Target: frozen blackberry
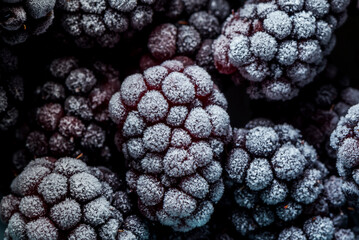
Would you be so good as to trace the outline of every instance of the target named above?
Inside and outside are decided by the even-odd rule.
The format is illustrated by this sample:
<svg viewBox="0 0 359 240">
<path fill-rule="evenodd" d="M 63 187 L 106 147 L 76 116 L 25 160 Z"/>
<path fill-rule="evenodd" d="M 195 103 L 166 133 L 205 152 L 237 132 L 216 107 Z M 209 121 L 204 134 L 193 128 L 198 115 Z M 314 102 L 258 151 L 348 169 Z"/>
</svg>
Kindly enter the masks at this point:
<svg viewBox="0 0 359 240">
<path fill-rule="evenodd" d="M 98 62 L 88 67 L 81 66 L 78 60 L 72 57 L 67 57 L 54 60 L 50 66 L 50 79 L 37 89 L 35 97 L 38 101 L 34 101 L 35 115 L 36 121 L 35 126 L 30 126 L 30 131 L 27 136 L 26 143 L 26 147 L 30 157 L 36 156 L 39 157 L 48 155 L 59 157 L 69 156 L 76 157 L 81 154 L 81 159 L 90 163 L 94 163 L 97 159 L 109 161 L 112 156 L 110 144 L 112 138 L 111 133 L 114 126 L 111 122 L 108 112 L 108 103 L 113 93 L 118 90 L 120 85 L 118 76 L 118 72 L 114 70 L 111 66 Z M 101 165 L 106 164 L 102 161 Z"/>
<path fill-rule="evenodd" d="M 215 24 L 212 24 L 210 19 L 206 19 L 200 15 L 197 18 L 197 14 L 202 14 L 206 16 L 212 16 L 205 12 L 200 12 L 192 15 L 192 21 L 196 21 L 196 25 L 192 23 L 189 25 L 180 25 L 177 27 L 176 25 L 168 23 L 160 25 L 153 30 L 149 38 L 148 43 L 148 48 L 150 53 L 156 60 L 161 61 L 170 59 L 177 55 L 181 55 L 194 56 L 199 49 L 201 44 L 201 38 L 203 38 L 207 35 L 214 35 L 219 34 L 219 24 L 217 20 Z M 201 21 L 209 22 L 208 26 L 201 26 L 202 22 Z M 199 27 L 202 27 L 202 30 L 200 31 Z"/>
<path fill-rule="evenodd" d="M 207 2 L 208 8 L 193 12 L 190 16 L 180 21 L 176 24 L 168 23 L 162 24 L 153 29 L 148 40 L 148 49 L 152 58 L 157 61 L 162 61 L 171 59 L 176 56 L 184 55 L 196 58 L 196 63 L 207 70 L 212 70 L 214 66 L 213 62 L 212 45 L 212 39 L 216 38 L 220 33 L 220 26 L 224 20 L 229 14 L 229 3 L 225 0 L 220 1 L 216 0 Z M 221 4 L 217 12 L 216 9 Z"/>
<path fill-rule="evenodd" d="M 340 176 L 345 178 L 345 182 L 343 185 L 343 190 L 349 199 L 349 200 L 353 201 L 354 206 L 358 208 L 359 187 L 359 173 L 358 169 L 359 149 L 358 130 L 359 120 L 359 103 L 349 108 L 349 109 L 346 115 L 339 120 L 338 124 L 333 132 L 330 137 L 330 144 L 332 148 L 336 151 L 337 160 L 336 164 L 338 172 Z"/>
<path fill-rule="evenodd" d="M 287 240 L 291 239 L 306 240 L 306 239 L 311 240 L 329 240 L 334 238 L 334 231 L 335 231 L 333 223 L 330 218 L 323 217 L 319 216 L 314 216 L 316 217 L 311 218 L 304 222 L 302 228 L 295 227 L 291 227 L 283 230 L 279 235 L 278 240 Z"/>
<path fill-rule="evenodd" d="M 82 1 L 70 2 L 66 0 L 61 0 L 56 3 L 61 11 L 60 16 L 63 29 L 71 36 L 80 47 L 93 47 L 96 43 L 102 47 L 114 47 L 119 41 L 122 34 L 134 31 L 140 31 L 152 22 L 155 14 L 162 9 L 163 2 L 159 0 L 140 0 L 142 1 L 130 0 L 119 1 L 117 0 L 100 0 Z"/>
<path fill-rule="evenodd" d="M 331 171 L 336 172 L 334 157 L 336 158 L 335 152 L 330 146 L 329 139 L 332 132 L 335 128 L 341 116 L 345 115 L 350 106 L 359 103 L 359 92 L 358 88 L 337 86 L 330 84 L 321 85 L 312 95 L 305 92 L 300 97 L 300 104 L 299 111 L 294 115 L 293 120 L 295 126 L 301 129 L 305 139 L 317 149 L 320 155 L 328 157 L 328 162 L 325 163 Z"/>
<path fill-rule="evenodd" d="M 314 213 L 308 214 L 313 217 L 309 217 L 303 218 L 301 220 L 296 222 L 295 226 L 288 227 L 281 229 L 277 239 L 280 240 L 301 239 L 305 240 L 309 239 L 316 240 L 322 239 L 323 240 L 335 239 L 336 240 L 352 240 L 356 239 L 355 233 L 352 228 L 347 226 L 351 225 L 348 219 L 348 215 L 342 212 L 337 213 L 331 212 L 332 208 L 329 212 L 318 215 Z"/>
<path fill-rule="evenodd" d="M 119 190 L 121 184 L 116 175 L 108 169 L 103 167 L 91 168 L 81 161 L 73 158 L 66 157 L 57 159 L 45 157 L 33 160 L 13 181 L 11 185 L 11 194 L 2 198 L 0 205 L 1 218 L 7 225 L 5 232 L 5 239 L 120 239 L 124 235 L 131 235 L 136 239 L 149 239 L 148 229 L 144 221 L 129 211 L 131 205 L 125 192 Z"/>
<path fill-rule="evenodd" d="M 214 204 L 218 202 L 223 193 L 222 167 L 219 161 L 222 153 L 231 133 L 230 120 L 226 112 L 227 104 L 226 100 L 213 83 L 209 74 L 203 69 L 195 65 L 185 66 L 179 61 L 165 61 L 161 65 L 149 68 L 142 74 L 135 74 L 126 78 L 121 86 L 121 90 L 113 95 L 109 105 L 109 111 L 113 121 L 119 125 L 116 141 L 118 148 L 122 150 L 128 162 L 130 169 L 127 173 L 127 181 L 130 189 L 138 195 L 138 206 L 141 212 L 148 218 L 170 227 L 177 231 L 185 232 L 204 225 L 209 221 L 214 209 Z"/>
<path fill-rule="evenodd" d="M 22 76 L 17 73 L 18 63 L 18 59 L 16 55 L 11 51 L 7 48 L 0 46 L 0 132 L 6 131 L 13 127 L 16 123 L 19 116 L 19 110 L 20 104 L 24 99 L 24 85 Z"/>
<path fill-rule="evenodd" d="M 43 0 L 39 1 L 27 0 L 18 0 L 14 1 L 4 0 L 0 0 L 0 34 L 1 38 L 6 44 L 13 45 L 25 42 L 29 37 L 35 35 L 39 35 L 45 32 L 51 26 L 54 16 L 54 9 L 56 1 L 54 0 Z"/>
<path fill-rule="evenodd" d="M 324 181 L 324 189 L 318 198 L 312 203 L 303 207 L 301 215 L 293 221 L 284 222 L 276 221 L 268 227 L 259 227 L 255 219 L 252 219 L 249 212 L 244 212 L 239 209 L 232 215 L 232 221 L 238 232 L 243 233 L 247 232 L 249 239 L 260 239 L 295 240 L 322 239 L 336 239 L 340 240 L 353 239 L 354 235 L 353 226 L 355 225 L 349 221 L 349 216 L 346 209 L 346 200 L 342 189 L 343 179 L 333 176 L 329 176 Z M 285 205 L 284 208 L 289 209 L 291 205 Z"/>
<path fill-rule="evenodd" d="M 252 99 L 264 98 L 270 100 L 287 100 L 296 96 L 301 88 L 313 80 L 316 75 L 324 69 L 326 62 L 326 57 L 332 50 L 335 44 L 334 30 L 344 23 L 346 16 L 346 8 L 349 4 L 349 0 L 335 1 L 314 1 L 310 0 L 302 1 L 288 1 L 276 0 L 263 2 L 254 0 L 247 3 L 235 13 L 228 17 L 222 29 L 222 34 L 213 43 L 214 60 L 217 70 L 224 74 L 230 74 L 238 72 L 249 82 L 248 93 Z"/>
<path fill-rule="evenodd" d="M 287 124 L 275 125 L 269 121 L 255 120 L 242 129 L 234 129 L 233 134 L 233 148 L 230 152 L 227 161 L 225 169 L 230 180 L 234 181 L 234 197 L 237 204 L 240 208 L 239 214 L 234 222 L 245 222 L 236 226 L 237 230 L 244 236 L 248 236 L 251 232 L 260 230 L 267 227 L 275 226 L 281 222 L 290 223 L 301 216 L 306 206 L 315 202 L 323 191 L 324 187 L 323 181 L 328 172 L 324 165 L 318 161 L 315 149 L 303 140 L 300 131 Z"/>
<path fill-rule="evenodd" d="M 229 13 L 231 8 L 235 3 L 231 1 L 231 5 L 227 0 L 171 0 L 167 2 L 166 10 L 165 12 L 166 16 L 172 19 L 177 19 L 182 18 L 197 12 L 203 11 L 207 11 L 222 21 L 225 20 Z"/>
</svg>

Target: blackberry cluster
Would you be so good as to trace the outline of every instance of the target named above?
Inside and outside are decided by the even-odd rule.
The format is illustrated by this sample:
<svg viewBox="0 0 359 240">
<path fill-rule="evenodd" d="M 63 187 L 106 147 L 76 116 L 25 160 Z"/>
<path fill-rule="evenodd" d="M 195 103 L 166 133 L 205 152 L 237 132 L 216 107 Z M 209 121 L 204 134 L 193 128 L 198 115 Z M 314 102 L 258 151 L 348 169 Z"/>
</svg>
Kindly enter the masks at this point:
<svg viewBox="0 0 359 240">
<path fill-rule="evenodd" d="M 75 39 L 78 46 L 87 48 L 92 47 L 96 44 L 100 45 L 102 47 L 113 47 L 119 42 L 121 33 L 126 33 L 132 31 L 137 31 L 141 30 L 152 22 L 156 12 L 164 10 L 164 1 L 158 0 L 126 0 L 122 1 L 114 0 L 78 0 L 74 1 L 60 0 L 56 3 L 61 11 L 61 24 L 64 30 Z"/>
<path fill-rule="evenodd" d="M 207 5 L 206 7 L 194 12 L 187 17 L 179 21 L 175 24 L 169 23 L 162 24 L 153 29 L 148 39 L 147 45 L 150 55 L 143 56 L 141 60 L 141 66 L 143 70 L 151 66 L 157 65 L 163 61 L 171 59 L 176 56 L 188 56 L 193 57 L 198 65 L 204 68 L 208 71 L 214 71 L 214 67 L 212 47 L 213 39 L 219 36 L 222 23 L 228 16 L 230 12 L 230 4 L 225 0 L 210 0 L 209 2 L 203 1 Z M 195 8 L 193 5 L 191 8 Z"/>
<path fill-rule="evenodd" d="M 349 109 L 346 115 L 339 120 L 338 124 L 333 132 L 330 137 L 330 144 L 332 148 L 336 151 L 337 160 L 336 164 L 338 172 L 341 177 L 345 178 L 345 182 L 342 187 L 349 200 L 350 200 L 354 207 L 358 208 L 359 204 L 359 173 L 358 169 L 359 161 L 359 129 L 359 103 L 349 108 Z"/>
<path fill-rule="evenodd" d="M 119 73 L 110 66 L 98 61 L 88 68 L 82 67 L 74 57 L 67 57 L 54 60 L 50 66 L 51 80 L 46 82 L 38 88 L 36 94 L 40 101 L 35 103 L 36 106 L 34 119 L 36 119 L 35 126 L 30 126 L 30 131 L 26 138 L 26 151 L 30 153 L 30 157 L 52 156 L 61 157 L 70 156 L 75 157 L 81 154 L 83 160 L 93 164 L 96 160 L 109 161 L 112 155 L 110 144 L 112 140 L 110 136 L 114 128 L 109 117 L 108 108 L 108 104 L 111 97 L 119 88 L 120 84 L 118 75 Z M 14 158 L 14 160 L 20 162 L 21 158 L 29 158 L 20 151 Z M 15 162 L 15 166 L 20 164 Z"/>
<path fill-rule="evenodd" d="M 171 227 L 176 231 L 185 232 L 204 225 L 208 222 L 214 210 L 214 204 L 221 199 L 224 189 L 222 177 L 222 168 L 219 160 L 231 133 L 229 117 L 226 111 L 227 102 L 223 94 L 217 89 L 208 73 L 203 69 L 195 65 L 185 66 L 181 61 L 164 61 L 161 65 L 149 68 L 142 74 L 135 74 L 126 78 L 122 84 L 120 91 L 114 94 L 109 105 L 109 110 L 113 120 L 119 127 L 116 140 L 118 148 L 122 149 L 130 169 L 127 173 L 127 182 L 129 187 L 138 197 L 138 208 L 149 219 Z"/>
<path fill-rule="evenodd" d="M 289 100 L 298 94 L 299 89 L 311 82 L 317 74 L 323 70 L 326 64 L 326 57 L 334 48 L 336 41 L 334 31 L 343 24 L 346 19 L 346 8 L 349 4 L 350 0 L 278 0 L 268 1 L 253 0 L 245 2 L 245 5 L 227 19 L 222 29 L 222 35 L 217 38 L 213 44 L 214 59 L 217 70 L 225 74 L 231 74 L 237 72 L 250 83 L 246 91 L 252 99 L 264 98 L 270 100 Z"/>
<path fill-rule="evenodd" d="M 132 206 L 127 194 L 119 189 L 121 185 L 116 175 L 108 169 L 103 167 L 90 168 L 82 161 L 68 157 L 57 159 L 46 157 L 36 159 L 30 162 L 23 172 L 14 179 L 11 185 L 11 194 L 4 197 L 0 204 L 0 212 L 2 220 L 8 224 L 5 233 L 5 239 L 11 240 L 20 239 L 30 239 L 34 240 L 47 239 L 87 239 L 92 240 L 99 239 L 103 240 L 116 239 L 149 239 L 148 228 L 144 221 L 136 215 L 132 215 Z"/>
<path fill-rule="evenodd" d="M 234 198 L 240 209 L 239 214 L 234 214 L 234 220 L 237 230 L 244 236 L 269 227 L 287 224 L 302 216 L 304 210 L 318 199 L 324 188 L 323 180 L 329 172 L 319 160 L 315 149 L 303 140 L 300 131 L 287 124 L 275 125 L 267 119 L 257 119 L 250 122 L 242 129 L 233 129 L 233 148 L 229 154 L 225 168 L 228 176 L 234 183 Z"/>
<path fill-rule="evenodd" d="M 16 55 L 9 49 L 5 47 L 0 47 L 0 133 L 8 130 L 16 124 L 19 116 L 19 107 L 20 103 L 24 100 L 24 85 L 22 76 L 19 75 L 17 71 L 18 69 L 18 59 Z"/>
<path fill-rule="evenodd" d="M 0 34 L 1 38 L 5 43 L 10 45 L 14 45 L 25 42 L 30 36 L 35 35 L 39 35 L 45 32 L 51 25 L 53 21 L 54 17 L 54 9 L 56 0 L 0 0 Z"/>
</svg>

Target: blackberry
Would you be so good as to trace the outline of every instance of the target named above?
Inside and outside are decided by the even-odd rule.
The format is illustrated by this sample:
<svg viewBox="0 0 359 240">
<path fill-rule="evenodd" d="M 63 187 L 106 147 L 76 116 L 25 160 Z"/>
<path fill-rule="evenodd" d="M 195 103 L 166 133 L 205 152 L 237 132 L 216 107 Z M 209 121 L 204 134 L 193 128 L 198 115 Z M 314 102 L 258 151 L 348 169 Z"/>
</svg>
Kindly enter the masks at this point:
<svg viewBox="0 0 359 240">
<path fill-rule="evenodd" d="M 155 61 L 162 61 L 171 59 L 176 56 L 185 55 L 196 59 L 196 63 L 208 71 L 214 70 L 212 47 L 213 39 L 217 37 L 220 33 L 220 27 L 225 18 L 229 15 L 230 11 L 229 3 L 225 0 L 213 0 L 208 2 L 204 1 L 207 5 L 207 9 L 203 8 L 195 12 L 195 6 L 191 7 L 193 12 L 187 18 L 183 18 L 175 24 L 169 23 L 162 24 L 153 29 L 149 37 L 147 45 L 150 55 L 143 56 L 144 59 L 150 57 L 154 59 L 152 66 L 156 65 Z M 217 9 L 218 5 L 222 5 Z"/>
<path fill-rule="evenodd" d="M 335 129 L 332 133 L 330 137 L 330 144 L 332 148 L 336 151 L 337 160 L 336 164 L 338 173 L 341 177 L 345 178 L 345 182 L 343 185 L 343 190 L 349 199 L 352 203 L 354 207 L 358 207 L 358 203 L 359 190 L 358 186 L 359 182 L 359 177 L 357 166 L 358 166 L 359 152 L 358 130 L 359 116 L 359 103 L 350 108 L 345 116 L 341 117 Z"/>
<path fill-rule="evenodd" d="M 235 3 L 231 3 L 226 0 L 172 0 L 168 2 L 166 9 L 166 16 L 172 19 L 176 19 L 185 18 L 194 13 L 202 11 L 206 11 L 222 21 L 226 19 L 232 7 Z"/>
<path fill-rule="evenodd" d="M 0 0 L 0 32 L 1 38 L 6 44 L 13 45 L 25 42 L 30 36 L 43 34 L 51 25 L 54 18 L 54 9 L 56 1 L 54 0 L 43 0 L 39 1 L 27 0 L 18 0 L 14 1 L 4 0 Z"/>
<path fill-rule="evenodd" d="M 10 49 L 0 46 L 0 132 L 6 131 L 13 127 L 16 123 L 20 113 L 19 110 L 20 103 L 24 100 L 24 85 L 22 76 L 17 72 L 18 66 L 18 58 Z"/>
<path fill-rule="evenodd" d="M 292 227 L 284 229 L 279 235 L 278 240 L 301 239 L 306 240 L 304 239 L 313 240 L 321 240 L 319 239 L 327 240 L 331 239 L 342 240 L 354 240 L 355 238 L 354 234 L 351 230 L 347 229 L 335 229 L 335 227 L 332 219 L 327 217 L 315 216 L 314 217 L 307 219 L 301 227 Z"/>
<path fill-rule="evenodd" d="M 243 236 L 247 236 L 256 231 L 280 224 L 287 224 L 299 218 L 307 206 L 315 202 L 323 191 L 324 187 L 323 181 L 328 172 L 324 165 L 318 159 L 315 149 L 303 140 L 299 130 L 287 124 L 275 125 L 267 120 L 258 119 L 247 124 L 246 128 L 233 130 L 233 148 L 229 154 L 225 169 L 230 180 L 234 182 L 234 197 L 237 204 L 240 208 L 239 213 L 235 215 L 236 228 Z"/>
<path fill-rule="evenodd" d="M 285 222 L 277 221 L 269 227 L 259 227 L 255 220 L 251 219 L 250 213 L 237 210 L 232 217 L 232 221 L 237 230 L 242 233 L 247 231 L 250 239 L 276 239 L 280 240 L 291 239 L 301 239 L 305 240 L 310 239 L 338 239 L 342 240 L 347 239 L 354 239 L 353 225 L 349 220 L 349 216 L 348 211 L 344 208 L 348 206 L 342 188 L 343 180 L 335 176 L 325 177 L 322 192 L 314 202 L 304 207 L 300 216 L 299 216 L 293 221 Z M 286 209 L 288 209 L 292 206 L 286 205 Z"/>
<path fill-rule="evenodd" d="M 104 167 L 89 168 L 83 161 L 67 157 L 57 159 L 45 157 L 32 160 L 21 174 L 14 179 L 11 185 L 11 194 L 2 198 L 0 205 L 1 218 L 7 225 L 5 232 L 5 239 L 121 239 L 125 236 L 132 236 L 132 239 L 149 239 L 148 227 L 144 221 L 136 215 L 132 214 L 131 203 L 126 193 L 120 190 L 121 184 L 115 173 Z"/>
<path fill-rule="evenodd" d="M 335 186 L 328 187 L 327 185 L 325 188 L 326 193 L 322 197 L 321 203 L 314 207 L 315 210 L 307 213 L 310 217 L 304 217 L 294 225 L 279 230 L 278 240 L 295 239 L 311 239 L 315 240 L 320 239 L 353 240 L 356 239 L 355 232 L 351 223 L 349 220 L 349 215 L 344 211 L 338 207 L 347 205 L 337 205 L 337 201 L 330 198 L 328 194 L 333 194 L 338 195 L 344 195 L 340 188 L 342 180 L 339 178 L 332 176 L 328 180 L 332 185 L 335 181 Z M 325 202 L 324 205 L 328 204 L 325 208 L 322 203 Z"/>
<path fill-rule="evenodd" d="M 298 94 L 299 89 L 311 82 L 317 74 L 323 70 L 326 64 L 326 57 L 334 48 L 336 39 L 333 31 L 343 24 L 346 18 L 346 8 L 349 4 L 349 0 L 337 1 L 314 1 L 310 0 L 302 1 L 284 1 L 280 0 L 266 1 L 258 1 L 254 0 L 247 3 L 235 13 L 228 17 L 222 29 L 222 34 L 213 42 L 214 61 L 216 67 L 220 73 L 227 74 L 240 73 L 243 78 L 247 80 L 249 84 L 247 92 L 252 99 L 264 98 L 270 100 L 290 100 Z"/>
<path fill-rule="evenodd" d="M 323 84 L 314 93 L 313 95 L 308 95 L 305 91 L 302 95 L 299 110 L 299 115 L 297 112 L 293 119 L 296 126 L 301 129 L 306 140 L 316 148 L 322 156 L 328 156 L 328 162 L 327 166 L 335 170 L 335 165 L 333 159 L 336 158 L 335 153 L 330 146 L 329 139 L 332 132 L 335 128 L 341 116 L 345 115 L 350 106 L 359 103 L 359 91 L 357 88 L 336 86 L 332 84 Z"/>
<path fill-rule="evenodd" d="M 102 47 L 113 47 L 119 42 L 121 35 L 134 31 L 140 31 L 148 25 L 152 23 L 154 17 L 158 11 L 162 11 L 164 6 L 160 0 L 140 0 L 142 1 L 130 0 L 121 1 L 115 0 L 98 0 L 71 2 L 65 0 L 61 0 L 57 2 L 57 4 L 60 10 L 61 23 L 64 30 L 74 39 L 78 46 L 83 47 L 93 47 L 96 43 Z"/>
<path fill-rule="evenodd" d="M 214 204 L 218 202 L 222 195 L 224 188 L 221 176 L 222 168 L 219 160 L 231 132 L 229 116 L 226 112 L 227 104 L 226 100 L 213 83 L 209 74 L 203 69 L 194 65 L 184 67 L 180 61 L 165 61 L 161 65 L 149 68 L 142 74 L 135 74 L 126 78 L 122 84 L 120 91 L 113 95 L 109 105 L 109 111 L 114 122 L 118 124 L 119 128 L 116 139 L 117 146 L 124 154 L 130 169 L 127 173 L 127 182 L 131 190 L 137 194 L 139 210 L 149 219 L 171 227 L 176 231 L 181 231 L 185 232 L 204 225 L 209 221 L 214 209 Z"/>
<path fill-rule="evenodd" d="M 111 66 L 98 62 L 96 62 L 88 67 L 81 66 L 78 60 L 72 57 L 65 57 L 53 61 L 50 66 L 50 80 L 41 85 L 36 91 L 35 98 L 39 100 L 31 104 L 35 111 L 35 124 L 31 125 L 25 143 L 28 154 L 31 157 L 35 156 L 39 157 L 49 155 L 59 157 L 70 156 L 75 157 L 81 154 L 81 159 L 90 163 L 95 163 L 97 159 L 108 161 L 112 158 L 112 154 L 110 145 L 111 131 L 114 127 L 110 120 L 108 112 L 108 103 L 111 97 L 119 88 L 120 84 L 118 74 Z M 106 164 L 102 161 L 101 165 Z"/>
</svg>

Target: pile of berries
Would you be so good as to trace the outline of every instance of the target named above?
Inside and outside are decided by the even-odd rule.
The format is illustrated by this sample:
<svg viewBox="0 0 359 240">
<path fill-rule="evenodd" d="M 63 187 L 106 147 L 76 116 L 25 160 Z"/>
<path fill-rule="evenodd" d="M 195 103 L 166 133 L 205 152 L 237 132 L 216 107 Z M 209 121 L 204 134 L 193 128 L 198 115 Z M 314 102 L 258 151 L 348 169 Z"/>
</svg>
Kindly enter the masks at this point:
<svg viewBox="0 0 359 240">
<path fill-rule="evenodd" d="M 0 177 L 0 238 L 7 240 L 147 240 L 231 240 L 238 239 L 261 240 L 359 240 L 359 68 L 355 66 L 359 58 L 359 37 L 355 29 L 359 27 L 359 8 L 348 0 L 36 0 L 0 0 L 0 146 L 2 157 Z"/>
</svg>

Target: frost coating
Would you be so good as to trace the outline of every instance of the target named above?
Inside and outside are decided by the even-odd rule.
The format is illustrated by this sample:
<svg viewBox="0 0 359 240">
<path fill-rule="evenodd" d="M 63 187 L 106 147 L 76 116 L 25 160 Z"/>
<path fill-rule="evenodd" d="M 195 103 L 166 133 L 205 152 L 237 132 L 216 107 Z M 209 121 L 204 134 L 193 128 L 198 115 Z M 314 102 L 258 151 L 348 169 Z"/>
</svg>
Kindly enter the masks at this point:
<svg viewBox="0 0 359 240">
<path fill-rule="evenodd" d="M 126 193 L 119 190 L 120 182 L 116 175 L 108 169 L 103 167 L 90 168 L 82 161 L 72 158 L 53 159 L 49 158 L 39 158 L 30 162 L 22 173 L 15 178 L 12 184 L 13 194 L 4 197 L 0 204 L 0 211 L 2 219 L 7 223 L 7 229 L 5 234 L 8 239 L 107 239 L 111 235 L 114 239 L 119 237 L 118 229 L 123 229 L 137 239 L 148 239 L 149 235 L 147 227 L 142 220 L 134 215 L 128 216 L 131 212 L 131 204 Z M 27 185 L 23 184 L 26 179 Z M 47 169 L 46 174 L 43 170 Z M 31 184 L 31 192 L 29 190 Z"/>
<path fill-rule="evenodd" d="M 333 2 L 326 0 L 273 0 L 264 2 L 255 0 L 244 4 L 244 6 L 228 17 L 222 28 L 222 33 L 212 44 L 214 64 L 219 72 L 225 74 L 239 74 L 250 83 L 246 91 L 252 99 L 264 98 L 268 100 L 283 101 L 291 99 L 297 95 L 300 89 L 312 81 L 316 75 L 322 71 L 326 63 L 326 56 L 329 55 L 335 44 L 334 30 L 339 27 L 338 23 L 346 13 L 345 7 L 340 7 L 340 12 L 332 7 Z M 347 1 L 341 1 L 339 5 L 347 6 Z"/>
<path fill-rule="evenodd" d="M 275 125 L 267 119 L 255 119 L 247 124 L 244 129 L 233 129 L 232 140 L 232 148 L 227 158 L 225 170 L 233 186 L 234 199 L 239 207 L 239 211 L 247 214 L 232 220 L 237 230 L 243 237 L 256 236 L 262 231 L 277 227 L 277 223 L 289 223 L 302 217 L 306 208 L 317 201 L 321 200 L 325 190 L 329 191 L 328 195 L 335 191 L 339 192 L 340 184 L 333 184 L 329 181 L 326 189 L 323 181 L 328 173 L 324 166 L 318 161 L 316 151 L 303 140 L 299 130 L 287 124 Z M 340 199 L 340 192 L 330 198 L 334 205 Z"/>
<path fill-rule="evenodd" d="M 214 204 L 220 200 L 224 191 L 224 186 L 222 178 L 222 167 L 219 161 L 231 133 L 230 120 L 226 111 L 227 103 L 224 97 L 218 90 L 208 73 L 202 68 L 192 65 L 184 66 L 182 62 L 173 60 L 164 62 L 162 65 L 149 68 L 142 74 L 138 74 L 127 77 L 121 87 L 121 91 L 113 95 L 110 101 L 109 111 L 119 128 L 118 135 L 121 140 L 117 144 L 118 149 L 123 149 L 129 165 L 130 169 L 127 173 L 127 182 L 130 188 L 138 196 L 138 207 L 141 213 L 152 221 L 157 221 L 164 225 L 169 226 L 176 231 L 187 232 L 195 228 L 204 226 L 209 220 L 214 209 Z"/>
</svg>

